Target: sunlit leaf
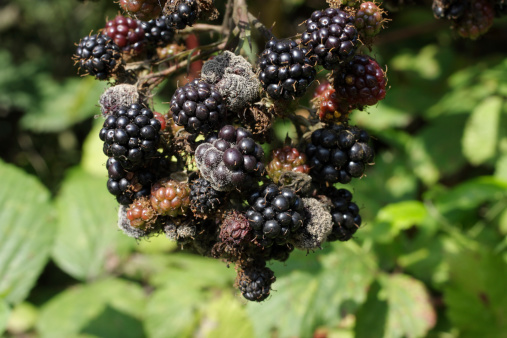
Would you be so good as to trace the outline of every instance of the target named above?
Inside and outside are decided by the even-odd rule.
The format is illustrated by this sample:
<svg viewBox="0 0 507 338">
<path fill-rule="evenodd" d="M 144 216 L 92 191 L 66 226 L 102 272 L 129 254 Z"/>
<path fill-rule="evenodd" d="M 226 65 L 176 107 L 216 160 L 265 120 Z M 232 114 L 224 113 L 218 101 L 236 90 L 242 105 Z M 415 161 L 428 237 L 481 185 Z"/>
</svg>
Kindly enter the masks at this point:
<svg viewBox="0 0 507 338">
<path fill-rule="evenodd" d="M 1 335 L 4 331 L 7 325 L 7 323 L 10 313 L 10 309 L 6 302 L 2 299 L 0 297 L 0 333 Z"/>
</svg>

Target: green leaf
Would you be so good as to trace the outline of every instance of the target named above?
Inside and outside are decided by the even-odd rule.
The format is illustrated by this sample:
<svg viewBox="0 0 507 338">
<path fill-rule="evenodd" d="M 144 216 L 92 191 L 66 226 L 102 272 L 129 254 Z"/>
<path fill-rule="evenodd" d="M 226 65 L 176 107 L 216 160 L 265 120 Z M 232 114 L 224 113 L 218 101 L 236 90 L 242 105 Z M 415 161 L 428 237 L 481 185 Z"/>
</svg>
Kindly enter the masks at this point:
<svg viewBox="0 0 507 338">
<path fill-rule="evenodd" d="M 370 256 L 355 244 L 349 242 L 333 245 L 333 249 L 328 255 L 308 256 L 307 261 L 320 259 L 323 266 L 322 272 L 311 274 L 297 270 L 278 278 L 273 285 L 272 297 L 261 303 L 247 303 L 247 309 L 253 322 L 257 337 L 267 337 L 272 330 L 276 330 L 278 337 L 310 337 L 318 326 L 324 323 L 329 326 L 337 325 L 343 312 L 353 312 L 366 298 L 366 290 L 372 279 L 375 268 L 375 264 Z M 279 275 L 277 270 L 274 275 Z"/>
<path fill-rule="evenodd" d="M 229 337 L 254 338 L 254 330 L 252 322 L 249 319 L 244 306 L 240 302 L 238 297 L 234 297 L 230 292 L 224 292 L 221 297 L 213 301 L 204 309 L 200 332 L 202 332 L 202 336 L 209 338 L 225 338 Z"/>
<path fill-rule="evenodd" d="M 448 286 L 444 291 L 444 297 L 447 308 L 447 314 L 451 321 L 460 331 L 460 337 L 504 337 L 507 330 L 507 295 L 505 291 L 505 281 L 507 281 L 507 263 L 503 260 L 501 255 L 496 255 L 485 250 L 466 250 L 449 255 L 448 260 L 450 268 L 450 278 Z"/>
<path fill-rule="evenodd" d="M 106 337 L 111 337 L 111 335 L 102 335 L 108 332 L 115 332 L 113 336 L 124 337 L 142 337 L 140 330 L 142 321 L 145 315 L 146 297 L 141 286 L 134 283 L 116 279 L 109 279 L 90 284 L 76 286 L 60 293 L 42 307 L 37 326 L 37 330 L 41 337 L 67 337 L 83 333 Z"/>
<path fill-rule="evenodd" d="M 42 101 L 35 107 L 29 110 L 27 114 L 22 117 L 21 124 L 24 128 L 39 132 L 56 132 L 61 131 L 76 123 L 100 113 L 98 106 L 98 100 L 105 87 L 104 83 L 96 80 L 90 76 L 82 78 L 71 78 L 60 84 L 54 81 L 49 75 L 45 74 L 35 79 L 37 85 L 39 89 Z"/>
<path fill-rule="evenodd" d="M 10 333 L 17 334 L 21 334 L 26 333 L 34 328 L 38 318 L 39 313 L 39 309 L 31 303 L 27 302 L 23 302 L 16 305 L 12 310 L 7 324 L 7 328 Z"/>
<path fill-rule="evenodd" d="M 355 333 L 355 338 L 371 338 L 373 331 L 377 337 L 382 337 L 385 335 L 388 311 L 389 307 L 387 301 L 384 299 L 380 299 L 379 295 L 381 287 L 377 280 L 370 287 L 366 301 L 356 314 Z"/>
<path fill-rule="evenodd" d="M 11 310 L 10 309 L 8 305 L 5 301 L 5 300 L 0 298 L 0 334 L 1 334 L 5 331 L 10 313 Z"/>
<path fill-rule="evenodd" d="M 107 177 L 107 171 L 106 166 L 107 156 L 103 152 L 103 143 L 98 136 L 101 129 L 103 125 L 104 120 L 100 118 L 94 121 L 94 125 L 83 144 L 83 152 L 81 160 L 81 166 L 83 170 L 90 174 L 103 178 Z"/>
<path fill-rule="evenodd" d="M 2 188 L 0 192 L 0 297 L 4 298 L 8 303 L 18 303 L 25 299 L 48 260 L 56 230 L 54 216 L 53 204 L 51 204 L 49 191 L 34 177 L 28 175 L 18 168 L 0 161 L 0 177 L 2 177 Z"/>
<path fill-rule="evenodd" d="M 384 333 L 384 337 L 394 338 L 401 337 L 423 337 L 436 323 L 436 314 L 430 302 L 429 295 L 423 283 L 409 276 L 400 274 L 384 275 L 379 276 L 379 281 L 381 288 L 379 295 L 380 300 L 387 302 L 388 308 L 387 319 Z"/>
<path fill-rule="evenodd" d="M 166 284 L 165 286 L 156 290 L 151 296 L 146 309 L 145 328 L 150 338 L 169 338 L 174 337 L 178 338 L 193 337 L 193 332 L 199 321 L 199 308 L 205 304 L 206 300 L 206 296 L 200 289 L 192 287 L 180 282 Z M 200 278 L 197 274 L 193 278 Z"/>
<path fill-rule="evenodd" d="M 373 226 L 373 229 L 371 235 L 377 240 L 383 242 L 391 240 L 395 237 L 402 231 L 419 224 L 427 217 L 427 212 L 423 203 L 419 201 L 402 201 L 404 202 L 393 203 L 388 205 L 379 211 L 376 221 L 377 224 Z"/>
<path fill-rule="evenodd" d="M 496 96 L 492 96 L 485 99 L 476 106 L 471 115 L 466 125 L 462 139 L 463 153 L 472 164 L 477 165 L 483 163 L 494 156 L 496 152 L 498 130 L 498 126 L 501 109 L 503 102 L 503 98 Z"/>
<path fill-rule="evenodd" d="M 109 194 L 106 188 L 106 178 L 100 179 L 87 174 L 81 170 L 73 170 L 66 178 L 62 184 L 62 188 L 56 200 L 58 213 L 58 230 L 53 251 L 53 258 L 60 268 L 75 278 L 82 280 L 88 280 L 96 278 L 105 273 L 105 268 L 108 258 L 115 254 L 120 241 L 127 237 L 117 230 L 117 210 L 118 206 L 113 196 Z"/>
</svg>

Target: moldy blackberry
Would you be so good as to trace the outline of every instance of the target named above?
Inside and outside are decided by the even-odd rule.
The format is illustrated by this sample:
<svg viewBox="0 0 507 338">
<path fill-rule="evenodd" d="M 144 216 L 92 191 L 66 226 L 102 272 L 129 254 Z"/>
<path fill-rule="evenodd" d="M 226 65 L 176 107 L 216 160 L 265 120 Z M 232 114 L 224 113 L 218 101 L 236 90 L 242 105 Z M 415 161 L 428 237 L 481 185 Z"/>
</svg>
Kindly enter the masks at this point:
<svg viewBox="0 0 507 338">
<path fill-rule="evenodd" d="M 105 142 L 103 150 L 106 155 L 112 157 L 121 162 L 124 169 L 135 169 L 141 167 L 146 160 L 159 156 L 157 152 L 159 140 L 159 133 L 161 126 L 159 121 L 149 109 L 143 107 L 139 104 L 134 104 L 129 107 L 125 106 L 121 107 L 112 114 L 107 117 L 99 134 L 101 140 Z"/>
<path fill-rule="evenodd" d="M 236 279 L 236 285 L 245 299 L 252 301 L 260 302 L 269 297 L 272 284 L 276 279 L 272 270 L 267 267 L 259 265 L 255 265 L 251 266 L 246 266 L 239 270 Z"/>
<path fill-rule="evenodd" d="M 147 42 L 147 43 L 158 46 L 165 46 L 174 40 L 174 29 L 167 24 L 167 16 L 162 16 L 160 17 L 149 21 L 145 21 L 141 22 L 141 26 L 144 32 L 144 36 Z"/>
<path fill-rule="evenodd" d="M 264 247 L 269 247 L 275 244 L 285 244 L 290 238 L 291 234 L 297 231 L 303 223 L 303 203 L 301 198 L 290 188 L 280 188 L 274 184 L 269 184 L 251 195 L 249 199 L 249 203 L 251 207 L 246 213 L 248 219 L 256 237 L 257 242 Z"/>
<path fill-rule="evenodd" d="M 99 80 L 106 80 L 116 71 L 121 67 L 122 61 L 121 51 L 118 45 L 107 35 L 97 34 L 82 38 L 77 47 L 76 52 L 73 58 L 78 65 L 80 70 L 87 74 L 95 76 Z"/>
<path fill-rule="evenodd" d="M 323 191 L 323 194 L 330 199 L 332 205 L 331 210 L 331 214 L 333 222 L 333 227 L 331 233 L 327 236 L 327 241 L 330 242 L 338 240 L 341 241 L 346 241 L 351 239 L 361 224 L 362 220 L 359 214 L 359 208 L 356 203 L 352 202 L 352 193 L 345 189 L 337 189 L 333 187 L 329 187 Z"/>
<path fill-rule="evenodd" d="M 203 178 L 197 178 L 191 182 L 190 187 L 190 203 L 192 212 L 197 216 L 204 217 L 215 213 L 219 207 L 223 204 L 224 198 L 224 194 L 214 189 L 208 181 Z"/>
<path fill-rule="evenodd" d="M 282 98 L 287 100 L 303 96 L 308 86 L 312 83 L 315 78 L 316 72 L 314 68 L 316 62 L 314 57 L 308 53 L 307 48 L 299 48 L 295 42 L 291 40 L 278 40 L 272 39 L 266 45 L 266 49 L 261 53 L 259 61 L 259 67 L 261 71 L 259 75 L 259 79 L 263 87 L 271 98 L 276 99 Z"/>
<path fill-rule="evenodd" d="M 191 133 L 198 133 L 207 134 L 218 129 L 224 123 L 226 115 L 225 105 L 219 92 L 211 85 L 201 80 L 196 79 L 177 89 L 171 100 L 171 111 L 174 121 L 177 125 L 184 126 L 187 131 Z"/>
<path fill-rule="evenodd" d="M 373 150 L 368 144 L 369 140 L 369 136 L 367 132 L 356 127 L 346 127 L 342 125 L 332 125 L 334 126 L 319 129 L 314 131 L 311 136 L 311 143 L 307 144 L 306 152 L 311 170 L 310 172 L 314 180 L 321 182 L 337 183 L 338 182 L 345 184 L 350 182 L 353 177 L 361 177 L 365 170 L 365 166 L 373 160 Z"/>
<path fill-rule="evenodd" d="M 318 10 L 313 12 L 310 18 L 306 22 L 306 30 L 302 35 L 301 40 L 303 45 L 309 48 L 311 52 L 317 56 L 318 63 L 326 69 L 334 69 L 338 67 L 340 63 L 347 60 L 355 54 L 358 43 L 358 33 L 354 23 L 354 18 L 351 14 L 336 8 L 328 8 L 325 10 Z"/>
</svg>

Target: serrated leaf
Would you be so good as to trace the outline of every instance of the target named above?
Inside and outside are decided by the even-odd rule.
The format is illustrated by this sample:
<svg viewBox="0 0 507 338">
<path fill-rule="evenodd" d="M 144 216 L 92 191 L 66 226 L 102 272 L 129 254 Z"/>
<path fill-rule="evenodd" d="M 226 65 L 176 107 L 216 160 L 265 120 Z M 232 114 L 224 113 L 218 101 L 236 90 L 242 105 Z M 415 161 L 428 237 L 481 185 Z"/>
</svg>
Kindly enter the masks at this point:
<svg viewBox="0 0 507 338">
<path fill-rule="evenodd" d="M 436 314 L 430 302 L 430 298 L 427 290 L 423 283 L 409 276 L 400 274 L 382 275 L 378 279 L 382 289 L 379 292 L 379 299 L 387 302 L 388 308 L 386 325 L 385 326 L 384 337 L 394 338 L 403 337 L 423 337 L 436 323 Z"/>
<path fill-rule="evenodd" d="M 197 326 L 199 319 L 199 307 L 203 307 L 205 300 L 205 294 L 200 289 L 189 287 L 182 283 L 168 283 L 162 288 L 157 289 L 151 296 L 146 309 L 145 328 L 150 338 L 169 338 L 174 337 L 179 338 L 192 337 L 193 329 Z"/>
<path fill-rule="evenodd" d="M 492 96 L 485 99 L 478 104 L 472 112 L 465 127 L 462 141 L 463 153 L 471 163 L 477 165 L 483 163 L 494 156 L 496 152 L 498 130 L 498 126 L 501 109 L 503 102 L 503 98 L 496 96 Z"/>
<path fill-rule="evenodd" d="M 25 173 L 20 169 L 0 161 L 0 177 L 2 177 L 2 188 L 0 192 L 0 297 L 4 298 L 8 303 L 18 303 L 26 297 L 36 281 L 43 268 L 48 260 L 56 230 L 53 206 L 50 200 L 50 192 L 35 178 Z"/>
<path fill-rule="evenodd" d="M 115 336 L 128 337 L 136 337 L 131 333 L 139 333 L 140 323 L 144 317 L 144 311 L 146 303 L 146 297 L 141 287 L 134 283 L 116 279 L 108 279 L 90 284 L 77 286 L 60 293 L 42 307 L 37 326 L 37 330 L 41 337 L 67 337 L 83 333 L 94 335 L 109 330 L 116 332 Z M 103 328 L 107 319 L 109 323 L 109 328 Z"/>
<path fill-rule="evenodd" d="M 448 261 L 450 268 L 450 278 L 448 286 L 444 291 L 444 297 L 447 308 L 447 314 L 451 321 L 460 331 L 460 337 L 504 337 L 507 330 L 507 295 L 505 291 L 505 282 L 507 278 L 507 263 L 503 260 L 501 255 L 479 249 L 477 250 L 465 250 L 448 256 Z"/>
<path fill-rule="evenodd" d="M 324 268 L 322 272 L 311 275 L 305 272 L 296 270 L 289 274 L 278 278 L 273 285 L 272 296 L 266 301 L 259 304 L 251 303 L 247 304 L 247 309 L 253 322 L 257 337 L 267 337 L 272 329 L 277 331 L 277 337 L 310 337 L 317 327 L 323 323 L 330 326 L 335 325 L 340 321 L 342 311 L 353 312 L 366 298 L 366 290 L 372 279 L 375 268 L 375 264 L 371 257 L 354 243 L 338 243 L 329 254 L 316 256 L 308 256 L 308 260 L 320 259 Z M 277 270 L 274 275 L 278 275 Z"/>
<path fill-rule="evenodd" d="M 21 124 L 24 128 L 39 132 L 56 132 L 61 131 L 85 119 L 100 113 L 98 106 L 98 100 L 105 87 L 104 83 L 96 80 L 90 76 L 82 78 L 70 78 L 66 80 L 61 84 L 57 83 L 48 75 L 41 75 L 35 80 L 40 92 L 42 100 L 39 105 L 30 110 L 21 118 Z"/>
<path fill-rule="evenodd" d="M 221 296 L 221 297 L 211 302 L 204 310 L 202 316 L 200 333 L 201 331 L 203 336 L 209 338 L 225 338 L 230 337 L 253 338 L 254 334 L 253 325 L 248 317 L 245 308 L 240 302 L 238 297 L 233 297 L 233 295 L 225 291 Z"/>
<path fill-rule="evenodd" d="M 105 273 L 105 267 L 108 256 L 116 254 L 115 250 L 124 236 L 117 228 L 117 211 L 118 205 L 113 196 L 108 193 L 106 186 L 106 178 L 102 179 L 90 175 L 81 170 L 75 169 L 65 179 L 56 201 L 58 214 L 58 230 L 52 255 L 55 261 L 60 268 L 75 278 L 82 280 L 91 280 Z"/>
<path fill-rule="evenodd" d="M 0 298 L 0 334 L 1 334 L 5 331 L 10 313 L 10 309 L 5 300 Z"/>
</svg>

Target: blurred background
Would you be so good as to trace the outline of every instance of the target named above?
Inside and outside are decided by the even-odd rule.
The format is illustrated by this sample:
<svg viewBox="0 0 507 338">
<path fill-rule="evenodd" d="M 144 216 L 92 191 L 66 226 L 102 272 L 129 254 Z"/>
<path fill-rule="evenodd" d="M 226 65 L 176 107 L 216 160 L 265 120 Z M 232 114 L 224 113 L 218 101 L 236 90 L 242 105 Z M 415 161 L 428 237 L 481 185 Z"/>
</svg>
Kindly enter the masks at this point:
<svg viewBox="0 0 507 338">
<path fill-rule="evenodd" d="M 350 242 L 327 244 L 317 252 L 294 252 L 286 263 L 269 263 L 277 278 L 270 298 L 259 304 L 247 303 L 233 287 L 235 267 L 182 250 L 163 236 L 137 242 L 121 233 L 116 226 L 118 206 L 106 189 L 107 173 L 98 132 L 100 125 L 98 99 L 108 84 L 78 75 L 71 57 L 80 38 L 105 26 L 106 18 L 113 19 L 121 9 L 115 1 L 41 0 L 1 0 L 0 9 L 0 331 L 6 337 L 439 337 L 507 337 L 507 58 L 507 18 L 496 18 L 490 31 L 475 41 L 460 38 L 450 27 L 450 21 L 434 19 L 430 1 L 389 0 L 383 4 L 391 21 L 378 37 L 371 53 L 381 65 L 386 65 L 389 88 L 385 99 L 375 107 L 353 113 L 351 123 L 366 129 L 374 138 L 377 158 L 365 177 L 346 186 L 354 192 L 354 201 L 360 206 L 363 225 Z M 252 12 L 279 37 L 292 37 L 303 30 L 300 24 L 315 10 L 328 6 L 324 0 L 247 1 Z M 185 76 L 184 72 L 165 82 L 158 91 L 154 109 L 164 113 L 178 79 Z M 280 139 L 292 131 L 285 121 L 275 125 Z M 254 41 L 250 55 L 263 48 L 263 40 Z M 217 0 L 216 7 L 223 13 L 224 1 Z M 309 107 L 310 92 L 300 103 Z"/>
</svg>

